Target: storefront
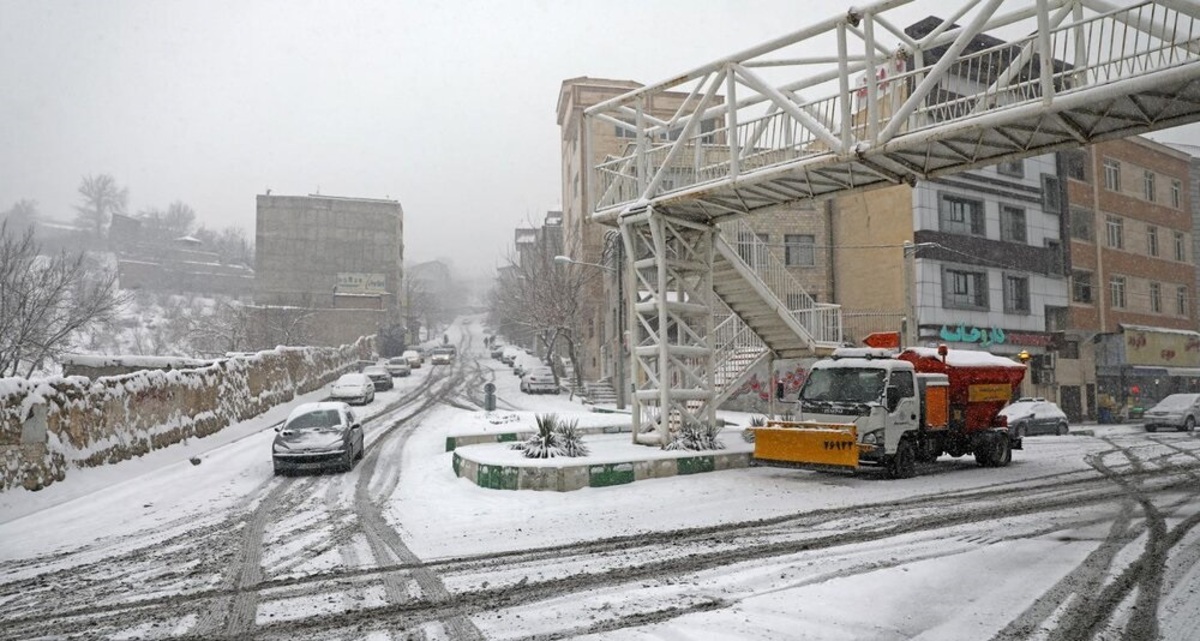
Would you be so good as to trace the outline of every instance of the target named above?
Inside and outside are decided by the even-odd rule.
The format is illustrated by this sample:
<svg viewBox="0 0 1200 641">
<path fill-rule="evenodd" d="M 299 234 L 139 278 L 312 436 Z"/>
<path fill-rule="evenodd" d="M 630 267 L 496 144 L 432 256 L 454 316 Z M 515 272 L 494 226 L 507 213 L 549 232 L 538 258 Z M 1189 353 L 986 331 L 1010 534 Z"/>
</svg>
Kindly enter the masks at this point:
<svg viewBox="0 0 1200 641">
<path fill-rule="evenodd" d="M 1117 333 L 1098 335 L 1096 372 L 1101 410 L 1113 414 L 1113 418 L 1138 419 L 1143 411 L 1171 393 L 1200 392 L 1200 333 L 1192 331 L 1122 324 Z"/>
</svg>

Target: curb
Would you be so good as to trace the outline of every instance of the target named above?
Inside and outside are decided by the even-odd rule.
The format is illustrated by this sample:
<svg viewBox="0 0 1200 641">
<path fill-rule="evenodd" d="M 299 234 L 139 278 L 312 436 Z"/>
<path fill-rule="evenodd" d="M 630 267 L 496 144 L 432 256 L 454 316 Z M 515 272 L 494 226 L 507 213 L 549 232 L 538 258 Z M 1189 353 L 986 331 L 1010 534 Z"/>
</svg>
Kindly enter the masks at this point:
<svg viewBox="0 0 1200 641">
<path fill-rule="evenodd" d="M 588 487 L 603 487 L 633 483 L 634 481 L 749 467 L 752 452 L 732 452 L 614 463 L 565 465 L 554 467 L 536 467 L 483 464 L 463 456 L 459 451 L 454 451 L 452 463 L 455 475 L 484 488 L 510 490 L 572 491 Z"/>
</svg>

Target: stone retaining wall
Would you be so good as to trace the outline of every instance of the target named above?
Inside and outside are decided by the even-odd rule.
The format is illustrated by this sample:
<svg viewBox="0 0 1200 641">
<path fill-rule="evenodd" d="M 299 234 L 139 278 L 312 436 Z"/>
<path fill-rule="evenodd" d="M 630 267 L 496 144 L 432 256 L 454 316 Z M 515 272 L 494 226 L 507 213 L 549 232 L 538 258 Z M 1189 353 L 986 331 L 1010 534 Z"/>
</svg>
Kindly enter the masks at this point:
<svg viewBox="0 0 1200 641">
<path fill-rule="evenodd" d="M 368 358 L 375 352 L 373 335 L 338 348 L 281 347 L 246 357 L 230 358 L 201 368 L 166 371 L 149 370 L 125 375 L 91 379 L 79 376 L 40 379 L 0 378 L 0 492 L 19 486 L 34 491 L 64 478 L 71 467 L 89 467 L 126 460 L 189 438 L 206 436 L 316 389 L 350 369 L 356 369 L 360 359 Z"/>
</svg>

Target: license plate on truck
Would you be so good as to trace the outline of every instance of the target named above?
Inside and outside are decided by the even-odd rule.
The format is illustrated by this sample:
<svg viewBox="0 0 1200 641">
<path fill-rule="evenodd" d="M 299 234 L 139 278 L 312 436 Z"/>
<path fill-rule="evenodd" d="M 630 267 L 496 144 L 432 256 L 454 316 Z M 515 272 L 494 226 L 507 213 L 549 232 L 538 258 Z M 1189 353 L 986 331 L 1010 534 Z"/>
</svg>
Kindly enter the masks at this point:
<svg viewBox="0 0 1200 641">
<path fill-rule="evenodd" d="M 830 467 L 857 469 L 859 461 L 859 448 L 857 442 L 857 431 L 854 425 L 830 425 L 780 422 L 753 429 L 755 438 L 754 461 L 767 465 Z"/>
</svg>

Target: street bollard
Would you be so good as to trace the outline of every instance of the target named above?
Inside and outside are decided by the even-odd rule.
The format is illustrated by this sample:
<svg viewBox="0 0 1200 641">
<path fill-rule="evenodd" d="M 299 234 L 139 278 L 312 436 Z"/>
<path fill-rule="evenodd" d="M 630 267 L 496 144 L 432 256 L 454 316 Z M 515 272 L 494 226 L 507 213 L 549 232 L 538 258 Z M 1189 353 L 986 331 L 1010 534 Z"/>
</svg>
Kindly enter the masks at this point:
<svg viewBox="0 0 1200 641">
<path fill-rule="evenodd" d="M 496 409 L 495 386 L 493 383 L 489 382 L 484 385 L 485 398 L 484 401 L 484 407 L 486 411 L 493 411 Z"/>
</svg>

